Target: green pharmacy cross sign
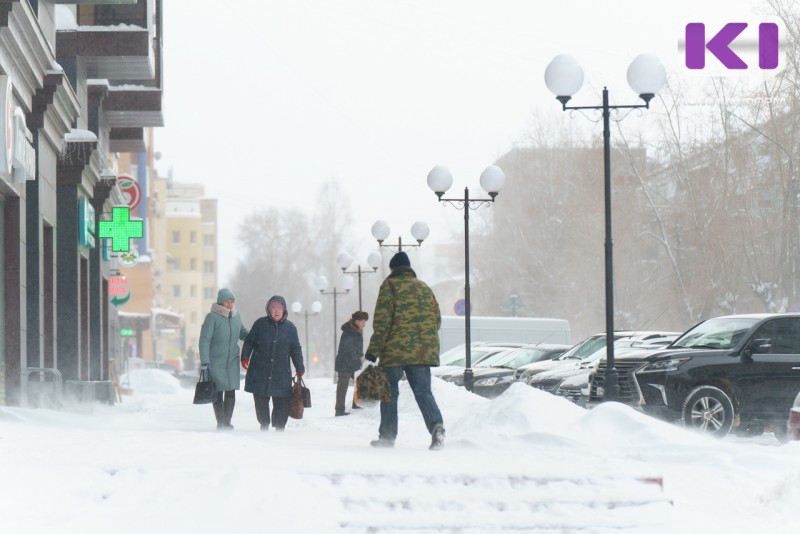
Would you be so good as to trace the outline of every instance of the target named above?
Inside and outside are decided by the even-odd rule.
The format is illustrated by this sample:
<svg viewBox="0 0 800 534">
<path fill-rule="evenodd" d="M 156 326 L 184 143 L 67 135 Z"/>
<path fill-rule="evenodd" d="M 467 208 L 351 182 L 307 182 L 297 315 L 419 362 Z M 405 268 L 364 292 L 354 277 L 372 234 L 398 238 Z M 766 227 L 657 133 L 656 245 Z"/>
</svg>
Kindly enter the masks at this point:
<svg viewBox="0 0 800 534">
<path fill-rule="evenodd" d="M 126 252 L 130 250 L 130 238 L 143 238 L 143 221 L 139 220 L 130 220 L 130 208 L 126 206 L 118 206 L 112 208 L 112 221 L 99 221 L 99 238 L 110 238 L 112 241 L 112 252 Z"/>
</svg>

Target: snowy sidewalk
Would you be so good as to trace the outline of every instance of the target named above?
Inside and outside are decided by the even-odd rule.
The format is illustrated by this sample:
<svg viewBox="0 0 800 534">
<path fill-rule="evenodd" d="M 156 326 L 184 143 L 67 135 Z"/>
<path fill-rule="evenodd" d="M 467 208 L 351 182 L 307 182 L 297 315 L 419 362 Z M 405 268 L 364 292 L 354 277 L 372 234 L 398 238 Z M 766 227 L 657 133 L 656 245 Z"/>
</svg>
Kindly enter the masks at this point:
<svg viewBox="0 0 800 534">
<path fill-rule="evenodd" d="M 497 400 L 489 401 L 437 380 L 433 389 L 446 420 L 447 439 L 444 451 L 427 451 L 429 438 L 410 391 L 402 385 L 400 403 L 400 432 L 395 449 L 372 449 L 367 443 L 376 437 L 379 417 L 377 407 L 362 409 L 347 417 L 333 418 L 334 385 L 327 379 L 309 379 L 314 406 L 301 421 L 290 420 L 286 433 L 259 432 L 250 395 L 238 392 L 233 432 L 216 432 L 211 407 L 191 405 L 191 391 L 179 387 L 167 373 L 148 371 L 134 385 L 134 395 L 115 407 L 95 405 L 89 414 L 0 407 L 0 516 L 4 531 L 41 534 L 214 532 L 327 533 L 412 533 L 445 532 L 468 534 L 497 532 L 586 533 L 732 533 L 769 529 L 789 531 L 794 523 L 793 506 L 800 494 L 800 442 L 780 446 L 751 441 L 711 440 L 649 418 L 622 405 L 608 404 L 587 412 L 562 399 L 525 386 L 515 386 Z M 650 478 L 663 480 L 663 486 L 645 481 Z"/>
</svg>

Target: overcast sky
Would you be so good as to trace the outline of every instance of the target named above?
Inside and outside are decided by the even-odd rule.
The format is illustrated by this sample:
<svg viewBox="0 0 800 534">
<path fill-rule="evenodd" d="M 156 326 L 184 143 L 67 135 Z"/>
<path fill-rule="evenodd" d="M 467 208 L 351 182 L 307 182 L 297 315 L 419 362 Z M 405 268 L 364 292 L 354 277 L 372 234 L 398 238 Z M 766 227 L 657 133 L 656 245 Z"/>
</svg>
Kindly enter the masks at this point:
<svg viewBox="0 0 800 534">
<path fill-rule="evenodd" d="M 163 154 L 157 166 L 163 176 L 171 168 L 176 181 L 205 183 L 207 195 L 219 199 L 220 231 L 220 283 L 225 283 L 239 260 L 235 235 L 242 216 L 265 206 L 312 208 L 320 184 L 336 176 L 351 199 L 356 237 L 363 249 L 348 253 L 365 258 L 374 243 L 369 232 L 375 219 L 385 219 L 392 229 L 390 241 L 401 235 L 409 241 L 412 222 L 424 219 L 431 227 L 430 242 L 461 238 L 462 218 L 454 209 L 441 207 L 425 183 L 427 172 L 436 164 L 448 165 L 454 176 L 454 193 L 468 186 L 477 193 L 480 172 L 523 137 L 533 120 L 588 122 L 563 112 L 544 84 L 544 69 L 555 55 L 566 52 L 577 58 L 586 72 L 586 83 L 573 102 L 596 106 L 603 84 L 619 104 L 638 100 L 626 82 L 626 67 L 638 53 L 653 52 L 666 64 L 669 77 L 686 75 L 677 46 L 686 22 L 757 21 L 757 8 L 748 0 L 707 1 L 681 0 L 666 2 L 565 0 L 556 3 L 527 0 L 239 0 L 234 9 L 211 0 L 165 0 L 164 5 L 165 127 L 156 129 L 156 150 Z M 709 78 L 695 77 L 692 83 L 707 84 Z"/>
</svg>

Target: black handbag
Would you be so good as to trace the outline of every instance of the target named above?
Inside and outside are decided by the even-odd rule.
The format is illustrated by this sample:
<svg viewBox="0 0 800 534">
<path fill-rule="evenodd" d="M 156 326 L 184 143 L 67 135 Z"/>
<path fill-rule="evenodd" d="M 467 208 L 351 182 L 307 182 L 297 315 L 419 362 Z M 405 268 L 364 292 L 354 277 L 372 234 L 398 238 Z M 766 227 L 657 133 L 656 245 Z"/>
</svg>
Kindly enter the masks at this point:
<svg viewBox="0 0 800 534">
<path fill-rule="evenodd" d="M 304 382 L 301 377 L 298 379 L 300 386 L 302 399 L 304 408 L 309 408 L 312 406 L 311 402 L 311 398 L 310 389 L 306 387 Z"/>
<path fill-rule="evenodd" d="M 217 391 L 208 368 L 201 368 L 199 379 L 195 389 L 193 404 L 204 404 L 213 403 L 216 399 L 217 395 Z"/>
</svg>

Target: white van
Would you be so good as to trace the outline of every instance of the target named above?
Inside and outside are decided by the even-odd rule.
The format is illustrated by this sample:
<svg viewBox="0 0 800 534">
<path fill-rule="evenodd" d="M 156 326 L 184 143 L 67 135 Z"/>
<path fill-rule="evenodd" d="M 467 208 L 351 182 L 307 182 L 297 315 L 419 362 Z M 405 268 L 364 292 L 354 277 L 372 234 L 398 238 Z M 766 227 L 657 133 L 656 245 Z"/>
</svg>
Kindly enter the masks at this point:
<svg viewBox="0 0 800 534">
<path fill-rule="evenodd" d="M 570 344 L 570 327 L 568 320 L 549 318 L 510 317 L 493 317 L 471 316 L 470 321 L 472 342 L 506 342 Z M 458 345 L 465 343 L 465 316 L 442 316 L 442 321 L 439 333 L 441 346 L 440 354 Z"/>
</svg>

